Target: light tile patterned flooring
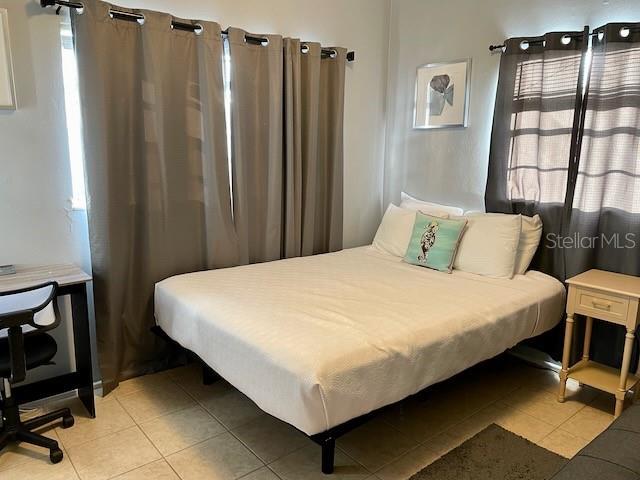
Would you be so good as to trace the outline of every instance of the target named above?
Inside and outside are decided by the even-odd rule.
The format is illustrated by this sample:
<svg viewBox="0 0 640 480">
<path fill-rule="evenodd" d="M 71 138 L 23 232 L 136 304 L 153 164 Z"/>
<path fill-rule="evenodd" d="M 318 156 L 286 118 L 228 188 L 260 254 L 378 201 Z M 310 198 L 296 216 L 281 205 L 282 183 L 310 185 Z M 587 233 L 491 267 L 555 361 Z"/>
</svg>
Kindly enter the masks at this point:
<svg viewBox="0 0 640 480">
<path fill-rule="evenodd" d="M 69 401 L 76 416 L 76 425 L 69 429 L 46 430 L 46 435 L 57 438 L 65 452 L 64 462 L 51 466 L 46 450 L 28 446 L 13 446 L 0 453 L 0 475 L 1 479 L 92 480 L 111 479 L 198 480 L 209 479 L 278 480 L 327 479 L 320 472 L 320 448 L 295 429 L 263 413 L 246 397 L 222 380 L 208 386 L 201 385 L 200 368 L 192 365 L 127 381 L 105 398 L 97 398 L 97 419 L 89 420 L 77 400 Z M 474 368 L 384 411 L 338 441 L 334 479 L 375 480 L 405 479 L 489 425 L 495 423 L 565 457 L 571 457 L 612 422 L 613 397 L 569 382 L 569 398 L 562 405 L 556 401 L 558 374 L 529 366 L 512 357 L 505 355 Z"/>
</svg>

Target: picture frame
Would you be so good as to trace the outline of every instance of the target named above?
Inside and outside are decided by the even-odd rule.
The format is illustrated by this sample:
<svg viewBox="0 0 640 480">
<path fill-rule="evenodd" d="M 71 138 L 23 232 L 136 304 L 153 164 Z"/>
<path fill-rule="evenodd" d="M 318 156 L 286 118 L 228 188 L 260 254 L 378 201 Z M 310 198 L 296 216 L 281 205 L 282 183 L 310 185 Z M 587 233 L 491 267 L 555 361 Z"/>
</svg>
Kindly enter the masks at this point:
<svg viewBox="0 0 640 480">
<path fill-rule="evenodd" d="M 429 129 L 457 127 L 462 128 L 468 127 L 468 118 L 471 76 L 471 58 L 449 62 L 431 63 L 419 66 L 416 72 L 413 125 L 413 129 Z"/>
<path fill-rule="evenodd" d="M 9 33 L 8 14 L 8 10 L 4 8 L 0 8 L 0 109 L 16 110 L 16 102 L 12 61 Z"/>
</svg>

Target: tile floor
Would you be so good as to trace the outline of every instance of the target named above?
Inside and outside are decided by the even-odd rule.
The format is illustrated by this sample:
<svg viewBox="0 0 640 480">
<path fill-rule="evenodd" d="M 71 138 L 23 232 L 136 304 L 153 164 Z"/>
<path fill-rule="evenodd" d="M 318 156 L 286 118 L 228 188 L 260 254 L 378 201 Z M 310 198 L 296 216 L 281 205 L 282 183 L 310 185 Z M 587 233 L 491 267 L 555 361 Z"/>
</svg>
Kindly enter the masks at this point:
<svg viewBox="0 0 640 480">
<path fill-rule="evenodd" d="M 46 451 L 31 446 L 13 446 L 0 453 L 0 475 L 1 479 L 92 480 L 112 479 L 197 480 L 209 479 L 278 480 L 327 479 L 320 472 L 320 448 L 295 429 L 263 413 L 247 398 L 224 381 L 208 386 L 201 385 L 199 367 L 192 365 L 127 381 L 105 398 L 97 397 L 97 419 L 89 420 L 77 400 L 63 402 L 71 405 L 77 418 L 73 428 L 47 430 L 46 435 L 57 438 L 65 453 L 64 462 L 51 466 Z M 562 404 L 556 401 L 557 374 L 529 366 L 512 357 L 505 355 L 474 368 L 397 405 L 387 408 L 369 422 L 338 440 L 334 480 L 403 480 L 491 424 L 495 423 L 565 457 L 571 457 L 612 422 L 613 397 L 570 383 L 568 400 Z"/>
</svg>

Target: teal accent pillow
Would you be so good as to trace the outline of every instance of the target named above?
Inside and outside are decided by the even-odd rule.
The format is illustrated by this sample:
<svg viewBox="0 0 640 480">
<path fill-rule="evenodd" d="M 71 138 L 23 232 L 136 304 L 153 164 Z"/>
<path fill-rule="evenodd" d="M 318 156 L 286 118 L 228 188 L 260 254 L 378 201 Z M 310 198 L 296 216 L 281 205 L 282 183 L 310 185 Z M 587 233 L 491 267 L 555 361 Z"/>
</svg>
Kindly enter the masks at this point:
<svg viewBox="0 0 640 480">
<path fill-rule="evenodd" d="M 451 273 L 457 249 L 467 222 L 466 219 L 458 220 L 446 219 L 417 212 L 411 237 L 404 259 L 408 263 Z"/>
</svg>

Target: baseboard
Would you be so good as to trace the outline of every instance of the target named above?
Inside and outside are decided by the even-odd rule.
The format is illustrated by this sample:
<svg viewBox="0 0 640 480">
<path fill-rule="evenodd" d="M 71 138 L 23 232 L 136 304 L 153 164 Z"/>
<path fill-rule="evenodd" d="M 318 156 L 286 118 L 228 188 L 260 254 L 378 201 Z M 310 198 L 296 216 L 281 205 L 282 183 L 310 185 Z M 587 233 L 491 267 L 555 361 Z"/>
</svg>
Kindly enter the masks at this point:
<svg viewBox="0 0 640 480">
<path fill-rule="evenodd" d="M 50 397 L 25 404 L 20 406 L 21 410 L 32 410 L 40 408 L 48 404 L 62 401 L 78 397 L 77 396 L 77 392 L 74 390 L 67 392 L 61 393 Z M 102 388 L 102 382 L 97 380 L 94 384 L 94 395 L 102 396 L 103 391 Z"/>
</svg>

